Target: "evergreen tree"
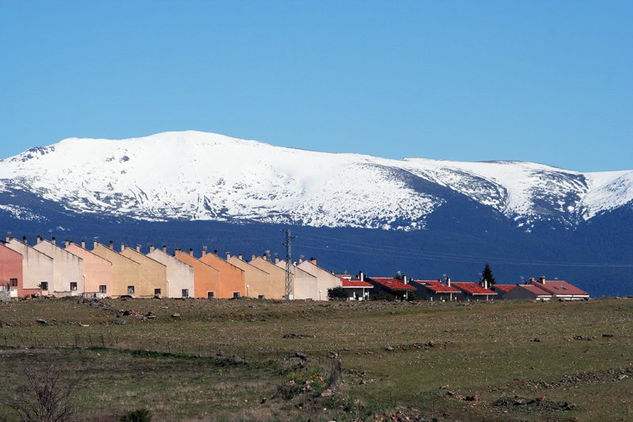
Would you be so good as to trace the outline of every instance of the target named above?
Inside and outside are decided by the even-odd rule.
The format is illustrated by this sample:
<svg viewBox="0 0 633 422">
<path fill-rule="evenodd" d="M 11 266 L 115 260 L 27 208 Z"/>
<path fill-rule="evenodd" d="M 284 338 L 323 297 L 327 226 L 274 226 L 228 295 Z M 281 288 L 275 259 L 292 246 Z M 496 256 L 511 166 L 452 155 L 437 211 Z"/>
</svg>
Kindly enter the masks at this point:
<svg viewBox="0 0 633 422">
<path fill-rule="evenodd" d="M 481 282 L 487 281 L 489 287 L 497 283 L 492 272 L 489 264 L 486 264 L 482 274 Z"/>
</svg>

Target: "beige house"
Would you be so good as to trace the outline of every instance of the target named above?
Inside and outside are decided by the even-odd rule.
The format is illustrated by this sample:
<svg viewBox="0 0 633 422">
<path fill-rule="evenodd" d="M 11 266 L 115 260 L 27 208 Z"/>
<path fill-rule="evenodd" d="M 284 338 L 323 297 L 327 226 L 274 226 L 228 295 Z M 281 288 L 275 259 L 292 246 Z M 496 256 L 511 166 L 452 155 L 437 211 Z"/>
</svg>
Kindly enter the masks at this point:
<svg viewBox="0 0 633 422">
<path fill-rule="evenodd" d="M 167 277 L 167 266 L 147 256 L 142 253 L 140 245 L 134 249 L 122 245 L 120 254 L 136 262 L 140 265 L 139 270 L 139 283 L 135 287 L 133 294 L 138 297 L 147 297 L 162 296 L 168 294 Z"/>
<path fill-rule="evenodd" d="M 280 293 L 282 298 L 285 298 L 285 293 L 286 273 L 285 269 L 279 267 L 265 258 L 266 257 L 256 257 L 254 254 L 249 264 L 266 273 L 269 274 L 270 287 L 273 292 Z"/>
<path fill-rule="evenodd" d="M 113 291 L 113 266 L 111 262 L 101 257 L 86 249 L 85 242 L 82 241 L 80 246 L 71 242 L 66 242 L 65 249 L 71 253 L 83 259 L 84 277 L 84 295 L 88 295 L 92 297 L 102 298 L 111 295 Z"/>
<path fill-rule="evenodd" d="M 298 268 L 316 277 L 317 283 L 317 300 L 329 300 L 328 290 L 338 287 L 342 287 L 342 282 L 339 277 L 322 268 L 317 265 L 317 260 L 313 258 L 308 261 L 299 260 Z"/>
<path fill-rule="evenodd" d="M 50 256 L 28 245 L 26 238 L 20 241 L 14 238 L 7 238 L 7 242 L 5 246 L 21 254 L 23 258 L 23 286 L 24 290 L 31 290 L 36 291 L 41 288 L 41 294 L 46 295 L 52 293 L 53 286 L 54 272 L 53 257 Z"/>
<path fill-rule="evenodd" d="M 293 277 L 293 291 L 294 299 L 328 300 L 327 291 L 319 293 L 318 286 L 317 277 L 297 267 L 294 263 L 290 266 Z M 284 269 L 285 273 L 286 261 L 276 259 L 278 267 Z"/>
<path fill-rule="evenodd" d="M 115 251 L 112 241 L 109 247 L 107 247 L 95 241 L 93 253 L 111 262 L 112 264 L 112 282 L 113 286 L 111 296 L 131 295 L 135 297 L 137 287 L 140 287 L 140 269 L 141 265 L 137 262 Z"/>
<path fill-rule="evenodd" d="M 241 269 L 244 273 L 246 292 L 247 297 L 263 299 L 283 299 L 284 295 L 284 283 L 273 283 L 270 273 L 243 260 L 242 255 L 234 256 L 227 254 L 227 262 Z"/>
<path fill-rule="evenodd" d="M 194 297 L 194 268 L 190 265 L 168 254 L 165 245 L 162 250 L 150 247 L 150 252 L 146 255 L 150 258 L 162 264 L 166 267 L 167 285 L 166 295 L 171 298 Z"/>
<path fill-rule="evenodd" d="M 49 241 L 38 237 L 38 242 L 33 248 L 53 258 L 53 285 L 52 293 L 57 296 L 81 295 L 85 291 L 84 272 L 84 264 L 83 259 L 58 246 L 54 237 Z"/>
</svg>

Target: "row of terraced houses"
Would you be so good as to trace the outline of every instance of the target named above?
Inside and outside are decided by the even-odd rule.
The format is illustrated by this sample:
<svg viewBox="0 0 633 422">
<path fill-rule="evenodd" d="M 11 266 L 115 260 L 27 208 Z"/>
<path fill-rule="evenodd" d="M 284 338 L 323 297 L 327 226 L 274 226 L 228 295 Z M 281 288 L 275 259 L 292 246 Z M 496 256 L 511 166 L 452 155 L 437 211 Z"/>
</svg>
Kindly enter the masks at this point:
<svg viewBox="0 0 633 422">
<path fill-rule="evenodd" d="M 302 260 L 287 265 L 285 261 L 267 256 L 252 256 L 248 262 L 242 255 L 219 257 L 217 252 L 208 253 L 205 247 L 198 257 L 193 250 L 185 251 L 178 249 L 169 254 L 166 246 L 155 248 L 151 245 L 145 254 L 140 246 L 132 247 L 122 244 L 117 251 L 112 241 L 107 246 L 95 241 L 89 250 L 85 242 L 78 244 L 68 241 L 58 244 L 54 238 L 48 240 L 38 237 L 36 244 L 30 245 L 26 237 L 21 240 L 7 236 L 5 242 L 0 242 L 0 289 L 13 297 L 24 297 L 38 295 L 61 297 L 65 296 L 114 297 L 128 296 L 142 298 L 154 297 L 185 298 L 235 298 L 328 300 L 330 290 L 337 288 L 348 300 L 365 300 L 371 297 L 388 297 L 406 300 L 414 294 L 420 298 L 443 301 L 513 299 L 549 300 L 553 299 L 568 300 L 588 299 L 589 295 L 571 284 L 561 280 L 532 279 L 527 283 L 515 285 L 497 285 L 489 286 L 485 283 L 453 282 L 449 280 L 410 280 L 405 276 L 391 277 L 367 277 L 361 272 L 356 276 L 335 274 L 319 266 L 316 259 Z M 287 280 L 291 280 L 288 293 L 286 289 Z"/>
</svg>

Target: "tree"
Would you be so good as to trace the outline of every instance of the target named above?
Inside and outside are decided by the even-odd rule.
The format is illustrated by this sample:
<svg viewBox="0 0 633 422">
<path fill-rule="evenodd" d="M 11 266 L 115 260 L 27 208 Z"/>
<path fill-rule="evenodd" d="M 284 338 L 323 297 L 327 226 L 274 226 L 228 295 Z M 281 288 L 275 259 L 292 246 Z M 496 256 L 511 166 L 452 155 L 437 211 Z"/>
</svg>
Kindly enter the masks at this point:
<svg viewBox="0 0 633 422">
<path fill-rule="evenodd" d="M 485 280 L 487 282 L 488 286 L 491 286 L 497 283 L 492 272 L 489 264 L 486 264 L 484 270 L 483 270 L 481 279 L 482 285 Z"/>
</svg>

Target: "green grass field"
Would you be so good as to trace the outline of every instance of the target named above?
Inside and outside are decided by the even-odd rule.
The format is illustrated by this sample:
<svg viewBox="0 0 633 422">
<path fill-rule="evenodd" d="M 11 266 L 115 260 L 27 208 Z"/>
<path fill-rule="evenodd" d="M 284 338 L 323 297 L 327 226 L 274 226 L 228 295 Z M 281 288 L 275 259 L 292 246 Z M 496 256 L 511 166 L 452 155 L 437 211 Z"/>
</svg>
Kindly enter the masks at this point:
<svg viewBox="0 0 633 422">
<path fill-rule="evenodd" d="M 117 420 L 123 413 L 144 407 L 152 411 L 154 421 L 191 420 L 313 420 L 483 420 L 514 421 L 573 420 L 586 421 L 633 420 L 633 299 L 607 299 L 576 303 L 501 302 L 468 304 L 419 302 L 402 303 L 382 302 L 348 303 L 274 302 L 250 300 L 113 300 L 83 303 L 76 299 L 13 302 L 0 305 L 0 349 L 1 357 L 0 420 L 17 420 L 17 414 L 4 404 L 24 383 L 27 375 L 58 367 L 67 383 L 80 379 L 73 401 L 77 409 L 77 420 Z M 342 381 L 329 380 L 338 360 L 342 369 Z"/>
</svg>

